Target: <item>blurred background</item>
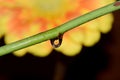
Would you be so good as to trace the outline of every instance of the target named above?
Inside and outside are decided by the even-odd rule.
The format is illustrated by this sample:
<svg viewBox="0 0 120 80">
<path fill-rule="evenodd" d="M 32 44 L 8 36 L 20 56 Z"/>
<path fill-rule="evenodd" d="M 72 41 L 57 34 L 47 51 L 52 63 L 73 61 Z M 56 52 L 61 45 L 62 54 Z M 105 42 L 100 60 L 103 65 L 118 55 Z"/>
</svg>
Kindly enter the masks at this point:
<svg viewBox="0 0 120 80">
<path fill-rule="evenodd" d="M 79 55 L 77 55 L 73 57 L 69 57 L 62 54 L 56 51 L 52 51 L 52 53 L 48 56 L 43 58 L 32 56 L 34 55 L 28 54 L 22 57 L 17 57 L 12 54 L 10 54 L 3 56 L 0 57 L 0 80 L 22 80 L 26 79 L 31 80 L 89 80 L 120 80 L 120 10 L 113 12 L 114 17 L 114 21 L 112 30 L 108 33 L 106 34 L 102 34 L 100 41 L 95 45 L 92 47 L 83 47 L 83 48 Z M 3 39 L 4 41 L 4 36 L 0 41 L 3 44 L 0 44 L 0 46 L 5 45 Z"/>
</svg>

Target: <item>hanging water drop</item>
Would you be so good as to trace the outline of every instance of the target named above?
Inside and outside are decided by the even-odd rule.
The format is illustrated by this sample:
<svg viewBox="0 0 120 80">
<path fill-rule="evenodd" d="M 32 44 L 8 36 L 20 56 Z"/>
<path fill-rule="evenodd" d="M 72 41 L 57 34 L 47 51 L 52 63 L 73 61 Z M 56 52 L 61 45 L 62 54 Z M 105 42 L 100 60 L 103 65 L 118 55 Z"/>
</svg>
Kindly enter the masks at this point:
<svg viewBox="0 0 120 80">
<path fill-rule="evenodd" d="M 54 48 L 58 48 L 62 43 L 62 35 L 60 34 L 59 36 L 55 38 L 50 40 L 51 44 L 53 47 Z"/>
</svg>

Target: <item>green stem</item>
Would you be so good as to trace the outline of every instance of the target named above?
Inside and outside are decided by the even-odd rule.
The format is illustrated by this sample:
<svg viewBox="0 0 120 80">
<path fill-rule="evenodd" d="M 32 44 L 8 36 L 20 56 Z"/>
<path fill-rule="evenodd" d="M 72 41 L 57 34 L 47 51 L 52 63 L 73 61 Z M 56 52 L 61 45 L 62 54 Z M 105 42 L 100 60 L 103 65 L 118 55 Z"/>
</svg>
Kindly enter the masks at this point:
<svg viewBox="0 0 120 80">
<path fill-rule="evenodd" d="M 112 3 L 108 5 L 93 11 L 84 15 L 78 17 L 63 24 L 57 27 L 47 31 L 43 32 L 27 38 L 11 43 L 4 46 L 0 47 L 0 56 L 10 53 L 14 51 L 16 51 L 30 46 L 35 44 L 40 43 L 44 41 L 52 39 L 58 36 L 60 35 L 58 34 L 62 34 L 68 31 L 69 30 L 70 30 L 82 24 L 94 19 L 106 14 L 107 14 L 116 10 L 120 9 L 120 4 L 119 6 L 120 1 L 118 1 L 113 3 Z M 117 5 L 114 4 L 118 3 L 117 4 Z"/>
</svg>

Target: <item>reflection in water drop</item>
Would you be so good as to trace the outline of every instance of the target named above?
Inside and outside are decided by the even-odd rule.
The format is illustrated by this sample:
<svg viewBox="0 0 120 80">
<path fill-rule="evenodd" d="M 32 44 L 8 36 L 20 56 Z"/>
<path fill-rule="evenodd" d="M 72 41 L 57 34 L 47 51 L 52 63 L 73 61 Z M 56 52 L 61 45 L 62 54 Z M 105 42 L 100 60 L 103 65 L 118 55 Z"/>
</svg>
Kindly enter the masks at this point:
<svg viewBox="0 0 120 80">
<path fill-rule="evenodd" d="M 118 2 L 115 2 L 114 6 L 120 6 L 120 1 L 116 1 Z"/>
<path fill-rule="evenodd" d="M 64 36 L 60 34 L 59 36 L 55 38 L 50 40 L 51 44 L 53 47 L 54 48 L 58 48 L 62 43 L 62 36 Z"/>
</svg>

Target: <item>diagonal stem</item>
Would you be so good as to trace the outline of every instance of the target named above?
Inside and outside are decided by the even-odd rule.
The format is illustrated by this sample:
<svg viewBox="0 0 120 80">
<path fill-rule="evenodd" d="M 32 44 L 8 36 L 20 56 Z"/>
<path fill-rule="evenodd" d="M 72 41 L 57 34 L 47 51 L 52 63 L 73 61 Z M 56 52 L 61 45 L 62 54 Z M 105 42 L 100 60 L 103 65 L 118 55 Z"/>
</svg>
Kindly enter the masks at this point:
<svg viewBox="0 0 120 80">
<path fill-rule="evenodd" d="M 58 34 L 62 34 L 80 25 L 89 21 L 97 18 L 106 14 L 110 13 L 119 9 L 120 9 L 120 1 L 115 1 L 117 2 L 114 2 L 105 6 L 95 10 L 91 12 L 78 17 L 63 24 L 57 27 L 41 33 L 35 35 L 21 40 L 8 44 L 4 46 L 0 47 L 0 56 L 16 51 L 30 46 L 35 44 L 40 43 L 44 41 L 52 39 L 58 36 L 60 35 Z"/>
</svg>

